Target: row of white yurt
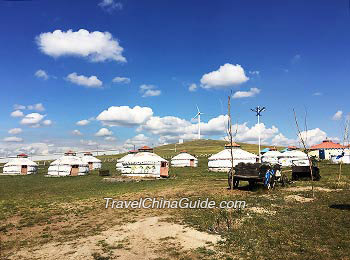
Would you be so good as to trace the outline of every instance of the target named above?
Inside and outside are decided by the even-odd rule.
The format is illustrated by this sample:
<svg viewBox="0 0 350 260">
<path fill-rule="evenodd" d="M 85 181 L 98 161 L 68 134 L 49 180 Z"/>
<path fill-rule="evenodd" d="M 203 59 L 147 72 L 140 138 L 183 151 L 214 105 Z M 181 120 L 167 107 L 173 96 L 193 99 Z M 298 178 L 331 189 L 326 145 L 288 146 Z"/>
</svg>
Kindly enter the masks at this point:
<svg viewBox="0 0 350 260">
<path fill-rule="evenodd" d="M 102 165 L 102 161 L 92 155 L 92 153 L 88 152 L 87 151 L 81 159 L 89 165 L 89 170 L 94 170 L 101 169 Z"/>
<path fill-rule="evenodd" d="M 335 163 L 337 163 L 350 164 L 350 149 L 344 149 L 344 151 L 341 155 L 337 156 L 331 156 L 331 161 Z"/>
<path fill-rule="evenodd" d="M 198 165 L 198 159 L 192 155 L 188 153 L 184 150 L 185 151 L 181 151 L 180 154 L 179 154 L 175 156 L 171 159 L 171 166 L 176 167 L 197 167 Z"/>
<path fill-rule="evenodd" d="M 123 162 L 123 168 L 121 169 L 122 175 L 126 176 L 135 177 L 167 177 L 169 168 L 168 161 L 157 155 L 157 154 L 153 153 L 153 149 L 147 146 L 144 146 L 137 151 L 139 152 L 135 154 L 128 160 Z"/>
<path fill-rule="evenodd" d="M 282 153 L 278 151 L 274 148 L 270 148 L 270 150 L 262 155 L 261 160 L 263 163 L 278 164 L 279 162 L 279 158 L 282 154 Z"/>
<path fill-rule="evenodd" d="M 279 161 L 279 163 L 282 167 L 295 166 L 310 166 L 307 154 L 304 153 L 304 152 L 297 150 L 290 150 L 283 153 L 278 157 Z"/>
<path fill-rule="evenodd" d="M 31 160 L 27 158 L 29 157 L 25 154 L 19 154 L 16 158 L 10 159 L 4 166 L 3 170 L 3 174 L 16 175 L 24 175 L 35 174 L 37 171 L 38 165 L 34 162 Z"/>
<path fill-rule="evenodd" d="M 239 144 L 233 143 L 225 145 L 225 149 L 218 153 L 213 155 L 208 158 L 208 165 L 209 171 L 222 172 L 227 172 L 230 170 L 232 166 L 232 162 L 231 157 L 233 158 L 233 167 L 237 165 L 237 164 L 241 162 L 246 163 L 253 163 L 257 162 L 258 158 L 258 156 L 254 154 L 241 149 Z M 232 157 L 231 154 L 231 147 L 232 149 Z"/>
<path fill-rule="evenodd" d="M 76 156 L 76 153 L 72 152 L 73 151 L 68 151 L 60 158 L 56 160 L 51 163 L 48 169 L 48 175 L 53 176 L 73 176 L 84 175 L 88 174 L 89 170 L 89 165 L 88 163 L 83 161 L 81 157 Z"/>
</svg>

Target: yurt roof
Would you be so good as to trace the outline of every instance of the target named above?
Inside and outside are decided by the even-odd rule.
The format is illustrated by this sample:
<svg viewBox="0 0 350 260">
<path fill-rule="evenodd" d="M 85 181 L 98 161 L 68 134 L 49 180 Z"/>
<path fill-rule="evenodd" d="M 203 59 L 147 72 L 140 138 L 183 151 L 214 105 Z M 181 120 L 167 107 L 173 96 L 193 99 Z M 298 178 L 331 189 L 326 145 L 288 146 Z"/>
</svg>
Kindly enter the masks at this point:
<svg viewBox="0 0 350 260">
<path fill-rule="evenodd" d="M 83 159 L 74 155 L 65 155 L 52 162 L 51 165 L 87 165 L 87 163 L 82 160 Z"/>
<path fill-rule="evenodd" d="M 225 148 L 236 147 L 240 147 L 240 145 L 234 142 L 230 143 L 225 144 Z"/>
<path fill-rule="evenodd" d="M 310 147 L 309 149 L 313 150 L 322 149 L 342 149 L 346 147 L 338 143 L 332 142 L 333 141 L 326 139 L 328 140 L 325 140 L 321 143 Z"/>
<path fill-rule="evenodd" d="M 254 154 L 246 151 L 239 148 L 240 149 L 233 149 L 232 151 L 233 159 L 235 160 L 244 159 L 248 159 L 257 158 L 257 155 Z M 222 151 L 209 157 L 209 160 L 230 160 L 231 158 L 231 151 L 230 149 L 226 149 Z"/>
<path fill-rule="evenodd" d="M 163 162 L 167 162 L 166 160 L 154 153 L 148 152 L 140 152 L 136 154 L 129 160 L 125 162 L 128 164 L 140 164 L 145 163 L 145 164 L 149 163 L 153 164 L 154 163 Z"/>
<path fill-rule="evenodd" d="M 84 154 L 84 156 L 82 158 L 83 161 L 88 162 L 94 162 L 98 163 L 102 161 L 101 160 L 91 155 L 88 155 Z"/>
<path fill-rule="evenodd" d="M 190 160 L 192 159 L 197 160 L 197 158 L 188 153 L 182 152 L 181 153 L 173 157 L 172 160 Z"/>
<path fill-rule="evenodd" d="M 277 157 L 282 155 L 282 153 L 278 151 L 272 150 L 271 152 L 271 150 L 267 152 L 262 155 L 262 157 Z"/>
<path fill-rule="evenodd" d="M 22 154 L 18 154 L 17 157 L 18 158 L 26 158 L 29 156 L 27 154 L 21 153 Z"/>
<path fill-rule="evenodd" d="M 119 159 L 118 158 L 118 162 L 125 162 L 135 156 L 135 153 L 130 153 L 126 155 Z"/>
<path fill-rule="evenodd" d="M 281 154 L 280 157 L 307 157 L 307 156 L 304 152 L 297 150 L 290 150 L 292 151 L 287 151 Z"/>
<path fill-rule="evenodd" d="M 36 163 L 31 160 L 27 158 L 20 157 L 18 158 L 14 158 L 10 160 L 4 165 L 4 167 L 9 166 L 19 166 L 23 165 L 32 166 L 38 166 L 37 163 Z"/>
</svg>

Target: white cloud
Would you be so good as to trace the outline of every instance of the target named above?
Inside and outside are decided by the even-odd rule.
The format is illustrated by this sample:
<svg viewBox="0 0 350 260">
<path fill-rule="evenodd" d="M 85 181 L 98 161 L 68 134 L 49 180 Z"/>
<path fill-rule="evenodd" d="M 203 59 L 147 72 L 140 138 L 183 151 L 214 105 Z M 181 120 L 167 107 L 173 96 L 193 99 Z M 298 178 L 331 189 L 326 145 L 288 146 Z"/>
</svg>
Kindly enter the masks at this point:
<svg viewBox="0 0 350 260">
<path fill-rule="evenodd" d="M 24 115 L 24 113 L 20 110 L 16 110 L 14 111 L 10 114 L 12 118 L 13 117 L 23 117 Z"/>
<path fill-rule="evenodd" d="M 22 142 L 23 140 L 22 138 L 13 136 L 11 137 L 6 137 L 2 140 L 5 142 Z"/>
<path fill-rule="evenodd" d="M 76 121 L 76 125 L 83 126 L 87 125 L 91 122 L 89 120 L 83 119 L 85 120 L 81 120 L 77 122 Z"/>
<path fill-rule="evenodd" d="M 102 112 L 98 115 L 96 119 L 102 122 L 103 125 L 114 126 L 137 126 L 142 124 L 146 122 L 153 114 L 152 109 L 148 107 L 144 107 L 136 106 L 132 108 L 128 106 L 112 106 Z"/>
<path fill-rule="evenodd" d="M 145 145 L 150 145 L 151 141 L 151 139 L 145 135 L 143 134 L 139 134 L 131 138 L 126 140 L 123 146 L 126 149 L 133 149 L 134 147 L 134 145 L 136 149 Z"/>
<path fill-rule="evenodd" d="M 129 84 L 131 82 L 130 78 L 124 77 L 116 77 L 111 81 L 115 83 Z"/>
<path fill-rule="evenodd" d="M 254 97 L 260 93 L 261 91 L 260 89 L 256 88 L 250 88 L 250 90 L 248 91 L 238 91 L 234 93 L 233 98 L 236 99 L 241 98 Z"/>
<path fill-rule="evenodd" d="M 38 127 L 41 121 L 45 116 L 38 113 L 32 113 L 27 115 L 19 122 L 24 125 L 28 125 L 32 127 Z"/>
<path fill-rule="evenodd" d="M 291 60 L 291 63 L 295 64 L 296 63 L 300 61 L 301 59 L 301 55 L 300 54 L 296 54 Z"/>
<path fill-rule="evenodd" d="M 90 140 L 82 140 L 84 139 L 80 140 L 80 143 L 83 145 L 92 146 L 96 146 L 99 144 L 97 142 Z"/>
<path fill-rule="evenodd" d="M 321 143 L 321 142 L 327 138 L 327 133 L 318 128 L 317 128 L 306 131 L 302 131 L 298 137 L 299 139 L 303 138 L 307 146 L 310 146 Z"/>
<path fill-rule="evenodd" d="M 281 132 L 273 137 L 271 141 L 271 145 L 280 146 L 288 146 L 297 145 L 297 141 L 293 139 L 286 138 Z"/>
<path fill-rule="evenodd" d="M 140 86 L 140 92 L 143 94 L 142 97 L 159 96 L 161 93 L 162 92 L 155 87 L 157 86 L 152 85 L 148 85 L 144 84 Z"/>
<path fill-rule="evenodd" d="M 110 136 L 108 136 L 103 139 L 106 141 L 115 141 L 116 139 L 117 138 Z"/>
<path fill-rule="evenodd" d="M 194 83 L 193 83 L 189 86 L 188 90 L 189 88 L 189 91 L 194 92 L 197 90 L 197 85 Z"/>
<path fill-rule="evenodd" d="M 235 65 L 227 63 L 226 63 L 217 70 L 208 73 L 203 75 L 200 81 L 202 85 L 203 88 L 225 88 L 230 87 L 234 85 L 238 85 L 245 82 L 249 80 L 249 79 L 245 74 L 245 72 L 243 68 L 239 64 Z"/>
<path fill-rule="evenodd" d="M 333 115 L 332 120 L 341 120 L 343 115 L 343 111 L 339 110 Z"/>
<path fill-rule="evenodd" d="M 101 128 L 96 134 L 95 132 L 95 136 L 105 137 L 106 136 L 110 136 L 114 133 L 113 132 L 106 128 Z"/>
<path fill-rule="evenodd" d="M 39 103 L 32 105 L 28 105 L 27 108 L 29 110 L 44 111 L 45 111 L 45 109 L 43 105 L 41 104 L 43 103 Z"/>
<path fill-rule="evenodd" d="M 113 36 L 108 32 L 101 32 L 97 31 L 91 32 L 81 29 L 75 32 L 71 30 L 66 31 L 57 30 L 50 32 L 42 33 L 36 37 L 36 41 L 41 51 L 48 55 L 56 58 L 62 56 L 76 56 L 88 58 L 91 62 L 100 62 L 108 60 L 112 60 L 120 62 L 126 62 L 126 58 L 122 56 L 123 49 L 119 44 L 118 40 L 113 38 Z"/>
<path fill-rule="evenodd" d="M 24 105 L 16 104 L 13 106 L 15 110 L 22 110 L 26 108 Z"/>
<path fill-rule="evenodd" d="M 123 6 L 122 3 L 118 2 L 116 2 L 113 0 L 102 0 L 98 5 L 103 9 L 109 12 L 111 12 L 115 10 L 122 10 Z"/>
<path fill-rule="evenodd" d="M 259 76 L 260 75 L 260 71 L 249 71 L 249 74 L 255 75 Z"/>
<path fill-rule="evenodd" d="M 70 133 L 73 135 L 78 136 L 82 136 L 83 134 L 78 130 L 74 130 Z"/>
<path fill-rule="evenodd" d="M 52 125 L 52 121 L 50 120 L 44 120 L 43 123 L 43 125 L 48 126 Z"/>
<path fill-rule="evenodd" d="M 12 128 L 14 129 L 10 129 L 8 132 L 9 134 L 13 134 L 14 135 L 18 134 L 22 132 L 22 129 L 20 128 Z"/>
<path fill-rule="evenodd" d="M 312 96 L 322 96 L 324 94 L 320 92 L 316 92 L 312 94 L 314 95 Z"/>
<path fill-rule="evenodd" d="M 34 75 L 38 78 L 40 78 L 46 80 L 49 78 L 48 74 L 43 70 L 40 69 L 36 71 Z"/>
<path fill-rule="evenodd" d="M 102 85 L 102 81 L 101 81 L 95 76 L 85 77 L 87 76 L 82 75 L 78 75 L 75 72 L 70 74 L 65 78 L 69 81 L 75 84 L 85 86 L 89 88 L 100 88 Z"/>
</svg>

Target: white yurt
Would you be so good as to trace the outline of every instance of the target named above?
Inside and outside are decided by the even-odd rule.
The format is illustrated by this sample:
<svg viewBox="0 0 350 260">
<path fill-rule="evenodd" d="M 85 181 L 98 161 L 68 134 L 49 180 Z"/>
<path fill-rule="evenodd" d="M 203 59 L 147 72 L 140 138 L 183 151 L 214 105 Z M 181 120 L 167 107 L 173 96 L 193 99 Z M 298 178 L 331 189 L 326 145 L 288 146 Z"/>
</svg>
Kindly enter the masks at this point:
<svg viewBox="0 0 350 260">
<path fill-rule="evenodd" d="M 281 156 L 277 157 L 279 158 L 279 164 L 284 167 L 293 166 L 310 166 L 309 161 L 307 156 L 308 155 L 303 152 L 298 150 L 291 150 L 284 152 Z"/>
<path fill-rule="evenodd" d="M 168 161 L 154 153 L 152 148 L 145 146 L 140 148 L 138 153 L 135 154 L 132 158 L 125 162 L 123 164 L 122 174 L 125 176 L 140 177 L 167 177 L 168 175 L 169 166 Z"/>
<path fill-rule="evenodd" d="M 331 156 L 331 158 L 332 162 L 337 163 L 350 164 L 350 149 L 344 149 L 344 153 L 342 157 L 336 158 L 339 156 Z"/>
<path fill-rule="evenodd" d="M 10 159 L 3 167 L 3 174 L 24 175 L 34 174 L 38 172 L 37 171 L 38 165 L 34 162 L 31 160 L 27 158 L 29 157 L 25 154 L 21 154 L 17 155 L 17 158 Z"/>
<path fill-rule="evenodd" d="M 192 155 L 188 153 L 186 152 L 188 151 L 181 151 L 180 154 L 179 154 L 175 156 L 171 159 L 171 166 L 176 167 L 197 167 L 198 165 L 198 159 Z"/>
<path fill-rule="evenodd" d="M 66 153 L 62 157 L 56 160 L 51 163 L 48 169 L 48 175 L 53 176 L 73 176 L 84 175 L 88 174 L 89 170 L 89 166 L 88 163 L 84 162 L 81 157 L 76 156 L 76 153 L 70 151 Z"/>
<path fill-rule="evenodd" d="M 117 161 L 116 166 L 116 170 L 121 171 L 124 167 L 123 163 L 124 163 L 131 159 L 138 151 L 136 150 L 133 150 L 129 151 L 129 153 L 118 160 Z M 127 167 L 127 165 L 124 166 Z"/>
<path fill-rule="evenodd" d="M 81 158 L 83 162 L 87 163 L 89 167 L 89 170 L 101 169 L 102 164 L 101 160 L 98 159 L 91 154 L 93 153 L 88 152 L 86 154 L 85 152 L 82 158 Z"/>
<path fill-rule="evenodd" d="M 253 163 L 257 162 L 258 158 L 258 156 L 254 154 L 241 149 L 239 144 L 233 143 L 231 144 L 226 144 L 224 150 L 216 154 L 215 154 L 208 158 L 208 165 L 209 171 L 223 172 L 227 172 L 231 169 L 232 165 L 231 160 L 231 148 L 232 146 L 233 162 L 233 166 L 235 166 L 239 163 L 241 162 L 246 163 Z"/>
<path fill-rule="evenodd" d="M 278 164 L 279 162 L 278 156 L 282 156 L 282 153 L 278 151 L 274 148 L 271 148 L 270 150 L 262 155 L 261 160 L 263 163 Z"/>
</svg>

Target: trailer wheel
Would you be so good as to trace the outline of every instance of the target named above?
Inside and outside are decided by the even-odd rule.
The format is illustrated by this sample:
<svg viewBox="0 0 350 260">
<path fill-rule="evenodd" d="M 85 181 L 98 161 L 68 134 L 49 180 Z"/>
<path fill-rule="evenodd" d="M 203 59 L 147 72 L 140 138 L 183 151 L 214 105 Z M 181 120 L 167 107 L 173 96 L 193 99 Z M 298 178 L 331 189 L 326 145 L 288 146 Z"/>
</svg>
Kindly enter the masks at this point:
<svg viewBox="0 0 350 260">
<path fill-rule="evenodd" d="M 236 189 L 239 187 L 239 180 L 234 178 L 233 183 L 233 188 Z"/>
</svg>

